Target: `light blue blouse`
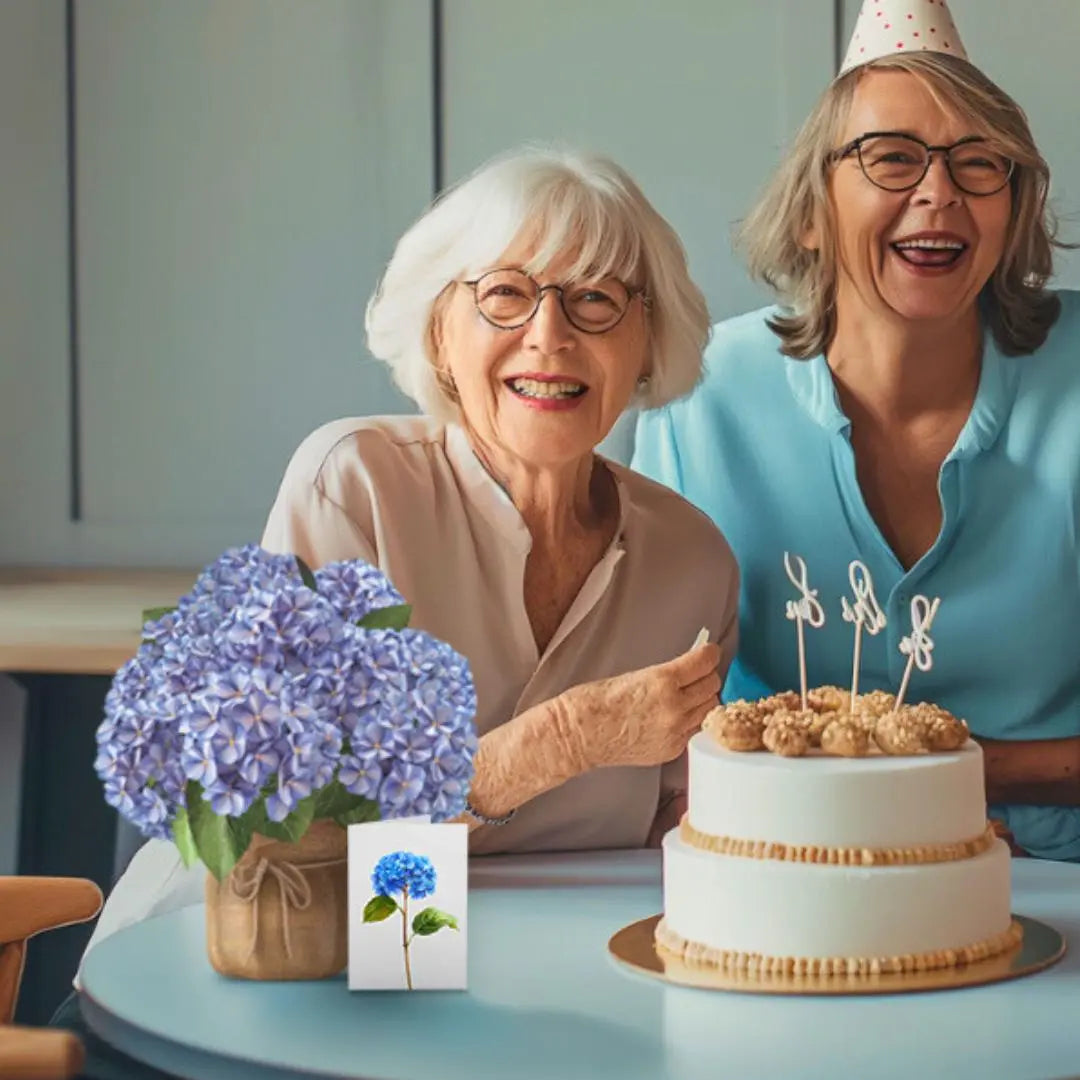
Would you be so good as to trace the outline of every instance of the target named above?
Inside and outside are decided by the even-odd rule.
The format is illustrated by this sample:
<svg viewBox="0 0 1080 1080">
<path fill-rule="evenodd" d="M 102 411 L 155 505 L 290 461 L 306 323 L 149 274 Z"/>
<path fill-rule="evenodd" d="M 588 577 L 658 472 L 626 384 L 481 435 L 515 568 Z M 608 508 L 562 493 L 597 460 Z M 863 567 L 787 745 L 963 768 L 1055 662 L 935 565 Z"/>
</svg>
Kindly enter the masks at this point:
<svg viewBox="0 0 1080 1080">
<path fill-rule="evenodd" d="M 823 355 L 805 362 L 784 357 L 765 321 L 773 309 L 754 312 L 717 325 L 707 353 L 705 378 L 695 393 L 665 408 L 641 415 L 632 467 L 675 488 L 710 515 L 726 535 L 741 566 L 740 647 L 724 692 L 727 700 L 799 686 L 795 625 L 785 618 L 785 602 L 798 596 L 783 568 L 784 551 L 802 556 L 826 614 L 824 627 L 805 631 L 809 684 L 850 685 L 854 628 L 841 617 L 841 596 L 849 596 L 848 563 L 860 558 L 870 571 L 888 626 L 874 638 L 863 634 L 860 688 L 897 690 L 906 661 L 899 642 L 911 629 L 910 600 L 915 593 L 942 600 L 931 630 L 933 667 L 913 674 L 907 700 L 936 700 L 967 720 L 974 733 L 998 739 L 1038 739 L 1080 735 L 1080 293 L 1061 293 L 1062 313 L 1044 346 L 1030 357 L 1005 357 L 987 333 L 981 377 L 972 411 L 939 475 L 944 524 L 933 547 L 905 573 L 866 508 L 856 477 L 849 427 Z M 992 808 L 1026 849 L 1041 857 L 1080 860 L 1080 808 L 1006 806 Z"/>
</svg>

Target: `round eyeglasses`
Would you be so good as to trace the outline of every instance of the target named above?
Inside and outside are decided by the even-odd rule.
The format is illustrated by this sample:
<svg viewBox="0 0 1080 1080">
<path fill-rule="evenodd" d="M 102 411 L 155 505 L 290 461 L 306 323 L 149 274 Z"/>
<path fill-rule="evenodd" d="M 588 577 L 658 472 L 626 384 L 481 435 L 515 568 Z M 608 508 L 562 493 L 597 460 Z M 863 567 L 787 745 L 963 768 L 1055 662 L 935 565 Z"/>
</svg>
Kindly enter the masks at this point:
<svg viewBox="0 0 1080 1080">
<path fill-rule="evenodd" d="M 649 303 L 642 290 L 630 288 L 618 279 L 611 277 L 593 281 L 541 286 L 521 269 L 501 268 L 487 272 L 476 279 L 462 282 L 472 288 L 477 309 L 483 318 L 494 327 L 507 330 L 520 328 L 532 319 L 539 307 L 545 293 L 551 290 L 557 294 L 563 313 L 572 326 L 584 333 L 601 334 L 614 328 L 623 318 L 635 295 L 641 295 L 646 307 Z"/>
<path fill-rule="evenodd" d="M 913 136 L 888 132 L 871 132 L 862 135 L 834 151 L 830 157 L 832 161 L 839 161 L 856 153 L 861 170 L 869 181 L 884 190 L 903 191 L 917 187 L 927 175 L 934 152 L 943 154 L 947 170 L 955 186 L 965 193 L 976 196 L 988 196 L 1001 191 L 1009 182 L 1016 164 L 1009 158 L 989 147 L 979 138 L 971 137 L 948 146 L 933 146 Z"/>
</svg>

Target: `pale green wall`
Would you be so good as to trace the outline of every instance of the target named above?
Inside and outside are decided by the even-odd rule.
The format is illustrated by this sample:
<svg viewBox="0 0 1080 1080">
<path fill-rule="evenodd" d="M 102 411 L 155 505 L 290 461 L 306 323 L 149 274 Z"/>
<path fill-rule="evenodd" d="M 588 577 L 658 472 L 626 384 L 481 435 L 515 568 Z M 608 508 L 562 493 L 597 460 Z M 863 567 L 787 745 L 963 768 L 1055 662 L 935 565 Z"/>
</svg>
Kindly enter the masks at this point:
<svg viewBox="0 0 1080 1080">
<path fill-rule="evenodd" d="M 608 152 L 630 171 L 684 240 L 693 270 L 717 318 L 764 302 L 731 251 L 731 224 L 742 215 L 816 95 L 831 77 L 834 41 L 831 0 L 759 0 L 755 3 L 719 3 L 714 0 L 625 0 L 585 3 L 580 0 L 546 0 L 542 20 L 531 3 L 492 4 L 489 0 L 450 0 L 446 34 L 447 172 L 451 180 L 469 171 L 479 161 L 518 141 L 555 139 Z"/>
<path fill-rule="evenodd" d="M 69 521 L 64 0 L 7 0 L 0 4 L 0 364 L 0 563 L 202 564 L 227 544 L 256 538 L 288 456 L 301 437 L 324 418 L 408 409 L 383 369 L 364 357 L 362 309 L 397 235 L 424 208 L 433 187 L 430 0 L 100 0 L 76 4 L 82 467 L 84 520 Z M 695 272 L 718 318 L 762 301 L 729 248 L 729 232 L 833 70 L 835 0 L 588 0 L 548 0 L 545 5 L 445 0 L 445 177 L 453 180 L 494 152 L 529 138 L 558 138 L 611 152 L 627 166 L 684 237 Z M 953 0 L 956 17 L 972 55 L 1024 103 L 1056 174 L 1055 196 L 1080 240 L 1080 141 L 1075 134 L 1080 81 L 1072 47 L 1080 37 L 1078 0 Z M 1080 287 L 1080 258 L 1063 260 L 1061 282 Z M 628 453 L 625 426 L 608 445 L 619 456 Z M 840 0 L 849 29 L 858 3 Z"/>
<path fill-rule="evenodd" d="M 0 561 L 88 564 L 202 564 L 228 544 L 256 539 L 289 455 L 308 430 L 337 414 L 407 410 L 384 368 L 365 358 L 362 310 L 397 237 L 431 197 L 431 44 L 428 0 L 319 0 L 317 6 L 282 0 L 106 0 L 76 5 L 79 320 L 83 521 L 69 521 L 64 12 L 62 0 L 9 0 L 0 7 L 0 108 L 10 115 L 0 132 L 0 188 L 13 211 L 0 221 L 0 453 Z"/>
<path fill-rule="evenodd" d="M 66 255 L 66 179 L 64 129 L 64 8 L 59 0 L 38 3 L 22 0 L 0 5 L 0 202 L 4 208 L 0 215 L 0 561 L 32 561 L 36 553 L 36 537 L 47 530 L 66 530 L 68 458 L 67 428 L 68 382 Z"/>
</svg>

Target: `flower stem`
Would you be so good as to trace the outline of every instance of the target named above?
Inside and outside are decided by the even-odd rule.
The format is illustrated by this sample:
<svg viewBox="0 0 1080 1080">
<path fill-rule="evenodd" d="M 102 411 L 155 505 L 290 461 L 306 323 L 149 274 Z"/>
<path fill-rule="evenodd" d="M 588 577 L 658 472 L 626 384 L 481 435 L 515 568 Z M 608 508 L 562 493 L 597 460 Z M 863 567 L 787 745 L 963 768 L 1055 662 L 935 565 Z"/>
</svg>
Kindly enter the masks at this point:
<svg viewBox="0 0 1080 1080">
<path fill-rule="evenodd" d="M 403 947 L 407 986 L 409 990 L 413 989 L 411 977 L 411 972 L 409 952 L 409 940 L 407 935 L 408 923 L 408 884 L 403 887 L 403 896 L 402 917 L 403 921 L 402 934 L 402 943 Z"/>
</svg>

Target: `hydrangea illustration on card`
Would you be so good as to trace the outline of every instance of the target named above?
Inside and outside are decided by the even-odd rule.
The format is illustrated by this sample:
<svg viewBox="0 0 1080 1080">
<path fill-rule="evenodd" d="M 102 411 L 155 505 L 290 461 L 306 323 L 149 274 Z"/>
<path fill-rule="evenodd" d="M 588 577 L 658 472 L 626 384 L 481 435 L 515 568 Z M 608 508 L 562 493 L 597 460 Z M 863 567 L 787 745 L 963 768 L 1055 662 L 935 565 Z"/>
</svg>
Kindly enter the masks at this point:
<svg viewBox="0 0 1080 1080">
<path fill-rule="evenodd" d="M 468 984 L 469 890 L 468 847 L 469 826 L 464 823 L 398 819 L 354 824 L 348 827 L 349 945 L 348 986 L 351 991 L 392 991 L 465 990 Z"/>
<path fill-rule="evenodd" d="M 405 851 L 398 851 L 382 856 L 375 865 L 371 878 L 375 894 L 367 903 L 363 912 L 363 922 L 378 924 L 396 913 L 401 915 L 401 936 L 404 968 L 408 990 L 413 989 L 410 955 L 410 948 L 415 937 L 427 937 L 445 928 L 457 931 L 459 927 L 455 916 L 430 905 L 414 915 L 410 925 L 408 907 L 410 899 L 419 900 L 434 894 L 437 882 L 437 872 L 432 862 L 427 856 Z"/>
<path fill-rule="evenodd" d="M 107 697 L 95 764 L 108 802 L 149 837 L 174 841 L 188 866 L 199 860 L 207 866 L 208 944 L 212 963 L 224 973 L 259 978 L 303 978 L 340 973 L 347 958 L 346 827 L 353 823 L 422 815 L 438 823 L 462 813 L 474 767 L 476 695 L 468 662 L 447 644 L 407 625 L 411 610 L 381 570 L 361 561 L 336 562 L 312 571 L 299 559 L 248 546 L 227 551 L 206 569 L 175 608 L 147 612 L 140 650 L 118 672 Z M 259 898 L 276 887 L 281 903 Z"/>
</svg>

